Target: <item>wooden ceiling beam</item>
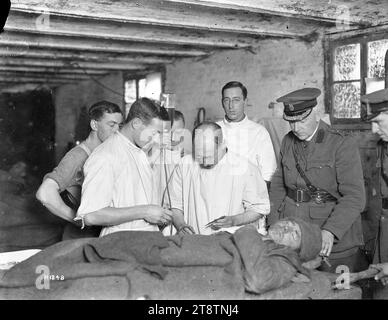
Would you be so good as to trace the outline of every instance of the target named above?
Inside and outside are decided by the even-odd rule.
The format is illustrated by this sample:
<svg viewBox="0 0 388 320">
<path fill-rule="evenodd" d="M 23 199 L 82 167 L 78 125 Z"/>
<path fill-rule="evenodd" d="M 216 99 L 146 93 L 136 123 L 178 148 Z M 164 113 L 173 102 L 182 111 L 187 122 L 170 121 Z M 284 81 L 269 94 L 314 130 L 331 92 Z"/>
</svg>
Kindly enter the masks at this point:
<svg viewBox="0 0 388 320">
<path fill-rule="evenodd" d="M 40 67 L 22 66 L 24 67 L 18 66 L 4 66 L 0 65 L 0 72 L 5 72 L 28 73 L 34 73 L 57 74 L 85 74 L 86 71 L 88 73 L 86 74 L 95 75 L 105 75 L 109 72 L 106 70 L 102 70 L 88 69 L 84 70 L 74 69 L 70 69 L 55 67 Z"/>
<path fill-rule="evenodd" d="M 167 2 L 173 3 L 177 5 L 184 5 L 182 4 L 191 5 L 202 6 L 206 8 L 235 10 L 260 14 L 271 15 L 288 18 L 292 18 L 301 19 L 307 21 L 325 23 L 332 25 L 336 24 L 335 6 L 333 14 L 324 14 L 329 11 L 333 11 L 333 6 L 330 6 L 330 1 L 325 2 L 321 0 L 318 0 L 320 6 L 325 7 L 319 15 L 319 11 L 307 10 L 303 11 L 308 5 L 317 0 L 310 0 L 309 3 L 304 3 L 298 10 L 298 5 L 296 2 L 293 6 L 291 0 L 277 0 L 276 3 L 272 0 L 263 0 L 259 1 L 255 0 L 243 0 L 245 1 L 237 0 L 164 0 Z M 350 16 L 349 16 L 348 24 L 356 24 L 356 21 L 351 20 Z M 310 6 L 310 8 L 317 8 L 317 4 Z"/>
<path fill-rule="evenodd" d="M 40 12 L 19 10 L 11 10 L 4 30 L 32 33 L 49 34 L 68 36 L 85 37 L 101 39 L 154 43 L 159 44 L 185 45 L 204 46 L 229 49 L 249 47 L 257 44 L 257 39 L 260 34 L 248 32 L 248 36 L 241 32 L 237 38 L 235 33 L 220 32 L 209 30 L 201 30 L 158 26 L 145 24 L 110 21 L 106 19 L 82 18 L 57 14 L 50 14 L 49 19 L 39 25 L 39 18 L 42 14 Z"/>
<path fill-rule="evenodd" d="M 310 33 L 318 27 L 317 23 L 306 22 L 296 18 L 278 16 L 271 14 L 258 13 L 241 10 L 233 10 L 222 8 L 215 8 L 200 6 L 195 4 L 177 3 L 172 3 L 168 1 L 160 1 L 138 0 L 134 1 L 120 0 L 99 3 L 93 0 L 66 0 L 65 4 L 63 0 L 17 0 L 13 5 L 13 9 L 23 10 L 51 14 L 109 20 L 118 22 L 187 29 L 267 36 L 290 37 L 299 37 Z"/>
<path fill-rule="evenodd" d="M 122 53 L 144 55 L 157 55 L 175 57 L 202 57 L 210 54 L 211 50 L 201 48 L 201 49 L 188 46 L 179 46 L 166 44 L 134 43 L 136 42 L 113 40 L 97 39 L 93 39 L 85 37 L 70 37 L 64 36 L 36 34 L 34 33 L 26 34 L 22 32 L 5 31 L 0 36 L 0 46 L 4 48 L 13 47 L 21 52 L 25 52 L 32 48 L 39 48 L 61 50 L 76 50 L 82 52 L 89 52 Z"/>
<path fill-rule="evenodd" d="M 15 78 L 19 77 L 22 78 L 24 77 L 42 79 L 53 79 L 57 80 L 61 79 L 76 80 L 89 80 L 92 78 L 91 77 L 85 74 L 58 74 L 36 73 L 32 73 L 24 72 L 26 73 L 14 72 L 9 72 L 0 71 L 0 77 Z M 93 77 L 97 77 L 99 76 L 93 75 Z"/>
<path fill-rule="evenodd" d="M 117 62 L 111 62 L 107 63 L 103 62 L 99 63 L 100 62 L 70 61 L 61 61 L 42 59 L 25 58 L 19 57 L 15 57 L 9 58 L 5 57 L 0 60 L 0 65 L 5 66 L 21 66 L 54 67 L 63 67 L 67 68 L 82 69 L 113 70 L 141 70 L 146 68 L 149 66 L 135 63 Z"/>
<path fill-rule="evenodd" d="M 0 57 L 12 57 L 35 58 L 41 58 L 53 60 L 69 60 L 82 61 L 105 62 L 114 62 L 118 61 L 122 63 L 127 63 L 156 64 L 162 64 L 174 62 L 174 59 L 170 57 L 156 56 L 146 56 L 126 54 L 115 54 L 92 52 L 78 52 L 74 50 L 70 51 L 58 50 L 53 50 L 38 48 L 31 48 L 27 50 L 21 50 L 16 47 L 10 46 L 6 48 L 0 48 Z"/>
<path fill-rule="evenodd" d="M 11 78 L 9 77 L 4 77 L 0 75 L 0 83 L 29 83 L 33 84 L 46 83 L 48 84 L 53 83 L 57 84 L 58 83 L 64 84 L 67 83 L 74 83 L 79 81 L 81 80 L 61 79 L 49 79 L 45 78 L 25 77 L 19 77 L 19 76 Z"/>
</svg>

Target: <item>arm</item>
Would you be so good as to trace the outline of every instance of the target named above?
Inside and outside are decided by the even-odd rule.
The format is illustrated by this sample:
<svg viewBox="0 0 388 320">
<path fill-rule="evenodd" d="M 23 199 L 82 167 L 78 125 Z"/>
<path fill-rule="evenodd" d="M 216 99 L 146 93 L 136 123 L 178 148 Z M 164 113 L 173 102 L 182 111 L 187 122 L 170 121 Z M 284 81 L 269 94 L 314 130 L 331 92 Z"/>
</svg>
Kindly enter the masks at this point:
<svg viewBox="0 0 388 320">
<path fill-rule="evenodd" d="M 286 196 L 286 190 L 284 182 L 283 169 L 282 164 L 282 160 L 284 153 L 285 147 L 285 143 L 287 136 L 283 139 L 282 143 L 279 156 L 279 160 L 277 168 L 273 176 L 271 181 L 270 198 L 271 208 L 270 213 L 268 217 L 268 224 L 270 225 L 276 222 L 279 218 L 279 210 L 281 210 L 281 206 Z"/>
<path fill-rule="evenodd" d="M 253 227 L 249 226 L 237 230 L 233 237 L 235 245 L 240 255 L 244 267 L 243 274 L 245 281 L 245 290 L 259 294 L 281 287 L 290 282 L 296 273 L 296 269 L 286 257 L 288 253 L 291 257 L 297 255 L 290 249 L 284 248 L 280 248 L 271 241 L 264 241 L 261 235 Z M 273 250 L 275 254 L 271 254 Z"/>
<path fill-rule="evenodd" d="M 245 185 L 243 192 L 243 197 L 242 201 L 244 209 L 243 213 L 238 214 L 231 216 L 227 216 L 213 223 L 211 228 L 216 230 L 223 227 L 239 226 L 255 222 L 265 215 L 269 214 L 270 208 L 270 203 L 266 183 L 255 166 L 248 164 L 247 170 L 248 172 L 244 175 Z"/>
<path fill-rule="evenodd" d="M 87 158 L 86 152 L 80 148 L 75 148 L 68 152 L 63 158 L 55 169 L 46 175 L 36 194 L 36 198 L 53 214 L 72 223 L 75 216 L 75 211 L 66 205 L 63 201 L 60 195 L 60 191 L 67 189 L 67 188 L 75 186 L 74 184 L 78 175 L 82 175 L 82 168 Z"/>
<path fill-rule="evenodd" d="M 271 181 L 277 167 L 276 158 L 271 138 L 267 130 L 263 126 L 261 133 L 260 131 L 258 142 L 256 146 L 256 153 L 258 158 L 257 163 L 261 171 L 263 179 L 267 182 Z"/>
<path fill-rule="evenodd" d="M 170 210 L 162 208 L 156 205 L 140 205 L 136 206 L 121 208 L 106 207 L 96 211 L 88 213 L 84 215 L 84 219 L 85 225 L 112 226 L 132 221 L 137 220 L 143 219 L 152 224 L 156 224 L 167 223 L 172 220 L 172 214 Z"/>
<path fill-rule="evenodd" d="M 172 212 L 172 222 L 178 233 L 194 234 L 195 232 L 191 226 L 187 224 L 184 218 L 183 193 L 183 180 L 182 178 L 183 162 L 181 162 L 180 165 L 176 166 L 172 174 L 170 185 L 171 210 Z"/>
<path fill-rule="evenodd" d="M 192 227 L 185 222 L 184 218 L 183 211 L 178 209 L 172 209 L 172 222 L 178 233 L 189 234 L 195 234 L 195 232 Z"/>
<path fill-rule="evenodd" d="M 360 212 L 364 209 L 365 203 L 365 192 L 362 166 L 358 148 L 354 141 L 351 139 L 346 138 L 337 149 L 335 162 L 339 193 L 342 195 L 330 216 L 322 227 L 322 229 L 330 231 L 339 241 L 356 220 L 360 216 Z"/>
<path fill-rule="evenodd" d="M 145 205 L 133 206 L 122 208 L 112 208 L 113 192 L 115 185 L 114 159 L 111 159 L 108 155 L 92 154 L 84 166 L 85 178 L 82 188 L 81 204 L 76 215 L 84 217 L 84 221 L 86 225 L 90 225 L 111 226 L 144 218 L 147 222 L 155 224 L 164 223 L 171 220 L 171 212 L 156 205 Z"/>
<path fill-rule="evenodd" d="M 60 196 L 59 191 L 59 186 L 57 182 L 50 178 L 46 178 L 41 185 L 38 190 L 36 194 L 36 198 L 52 213 L 57 216 L 69 222 L 75 223 L 73 220 L 76 214 L 77 213 L 65 204 Z"/>
</svg>

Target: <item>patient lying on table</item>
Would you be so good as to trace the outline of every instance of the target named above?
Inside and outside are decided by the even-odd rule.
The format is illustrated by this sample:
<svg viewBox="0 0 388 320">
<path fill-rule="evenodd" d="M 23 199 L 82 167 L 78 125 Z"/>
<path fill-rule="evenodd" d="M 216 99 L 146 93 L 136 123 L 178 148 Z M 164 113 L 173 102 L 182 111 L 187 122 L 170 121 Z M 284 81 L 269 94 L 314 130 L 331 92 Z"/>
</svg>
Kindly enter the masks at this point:
<svg viewBox="0 0 388 320">
<path fill-rule="evenodd" d="M 244 226 L 233 234 L 221 232 L 209 236 L 203 235 L 180 235 L 165 237 L 159 232 L 131 231 L 116 232 L 100 238 L 63 241 L 46 249 L 8 270 L 0 280 L 0 298 L 13 299 L 99 299 L 103 298 L 134 299 L 144 296 L 154 299 L 244 299 L 247 293 L 257 295 L 289 285 L 298 272 L 309 277 L 310 272 L 302 266 L 302 262 L 315 258 L 320 252 L 320 231 L 312 225 L 297 219 L 281 220 L 271 227 L 266 237 L 259 234 L 254 226 Z M 37 276 L 36 267 L 44 264 L 50 270 L 50 274 L 61 275 L 62 281 L 50 281 L 50 290 L 39 290 L 36 286 Z"/>
</svg>

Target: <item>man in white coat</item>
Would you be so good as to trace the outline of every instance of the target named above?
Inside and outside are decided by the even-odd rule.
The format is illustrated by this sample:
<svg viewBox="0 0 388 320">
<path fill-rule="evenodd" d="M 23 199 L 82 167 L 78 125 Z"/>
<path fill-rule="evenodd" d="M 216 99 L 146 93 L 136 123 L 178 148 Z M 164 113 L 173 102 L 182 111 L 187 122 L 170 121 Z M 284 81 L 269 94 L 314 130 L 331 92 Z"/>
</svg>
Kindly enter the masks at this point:
<svg viewBox="0 0 388 320">
<path fill-rule="evenodd" d="M 245 113 L 245 109 L 247 101 L 247 89 L 242 83 L 235 81 L 226 83 L 222 89 L 222 105 L 226 115 L 222 121 L 216 123 L 221 126 L 223 132 L 226 144 L 229 150 L 247 159 L 258 167 L 262 176 L 269 186 L 273 175 L 277 167 L 276 158 L 270 136 L 265 127 L 248 119 Z"/>
<path fill-rule="evenodd" d="M 95 149 L 86 162 L 84 168 L 85 178 L 82 188 L 81 204 L 78 210 L 76 219 L 81 221 L 82 226 L 87 225 L 96 225 L 104 227 L 100 236 L 119 231 L 128 230 L 159 231 L 158 225 L 164 225 L 171 221 L 171 211 L 163 208 L 158 203 L 158 199 L 153 172 L 144 149 L 152 140 L 154 136 L 160 134 L 162 130 L 162 118 L 159 106 L 147 98 L 141 98 L 133 103 L 123 126 L 120 130 Z"/>
<path fill-rule="evenodd" d="M 265 215 L 269 214 L 270 206 L 266 184 L 256 167 L 247 160 L 229 150 L 224 143 L 221 127 L 214 122 L 204 122 L 195 128 L 193 134 L 193 155 L 188 155 L 183 158 L 181 163 L 173 174 L 171 186 L 171 203 L 174 214 L 173 222 L 178 231 L 201 234 L 210 234 L 215 230 L 257 222 Z"/>
</svg>

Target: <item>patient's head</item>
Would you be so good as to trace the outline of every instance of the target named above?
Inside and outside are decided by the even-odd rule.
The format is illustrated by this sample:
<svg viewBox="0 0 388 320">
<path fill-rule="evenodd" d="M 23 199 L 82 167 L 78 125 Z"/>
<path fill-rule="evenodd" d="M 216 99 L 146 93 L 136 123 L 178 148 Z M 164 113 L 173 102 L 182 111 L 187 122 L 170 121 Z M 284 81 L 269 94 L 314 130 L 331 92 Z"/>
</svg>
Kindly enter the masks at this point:
<svg viewBox="0 0 388 320">
<path fill-rule="evenodd" d="M 288 220 L 280 220 L 274 224 L 269 228 L 268 233 L 269 237 L 275 242 L 289 247 L 295 250 L 300 249 L 301 243 L 301 231 L 300 227 L 296 222 Z"/>
<path fill-rule="evenodd" d="M 288 218 L 277 221 L 275 224 L 271 225 L 268 231 L 268 235 L 274 242 L 291 248 L 299 252 L 299 255 L 302 261 L 308 261 L 317 257 L 321 250 L 322 242 L 321 229 L 317 225 L 309 223 L 299 218 Z"/>
</svg>

